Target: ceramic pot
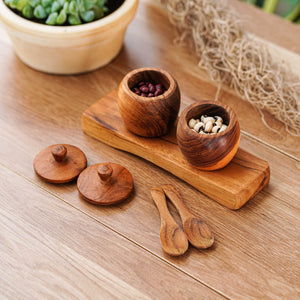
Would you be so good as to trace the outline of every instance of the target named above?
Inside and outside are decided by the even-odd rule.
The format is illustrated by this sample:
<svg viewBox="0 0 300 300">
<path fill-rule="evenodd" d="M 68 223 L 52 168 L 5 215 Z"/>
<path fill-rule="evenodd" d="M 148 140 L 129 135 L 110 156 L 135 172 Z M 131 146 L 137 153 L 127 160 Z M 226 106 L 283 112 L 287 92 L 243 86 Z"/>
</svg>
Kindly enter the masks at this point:
<svg viewBox="0 0 300 300">
<path fill-rule="evenodd" d="M 114 58 L 115 58 L 121 49 L 126 29 L 134 16 L 138 5 L 138 0 L 125 0 L 123 4 L 115 11 L 109 15 L 99 20 L 93 22 L 80 25 L 70 26 L 55 26 L 40 24 L 26 19 L 19 16 L 12 11 L 0 0 L 0 18 L 4 24 L 14 46 L 15 51 L 18 56 L 24 63 L 33 68 L 44 72 L 58 74 L 73 74 L 85 72 L 93 70 L 108 64 Z"/>
</svg>

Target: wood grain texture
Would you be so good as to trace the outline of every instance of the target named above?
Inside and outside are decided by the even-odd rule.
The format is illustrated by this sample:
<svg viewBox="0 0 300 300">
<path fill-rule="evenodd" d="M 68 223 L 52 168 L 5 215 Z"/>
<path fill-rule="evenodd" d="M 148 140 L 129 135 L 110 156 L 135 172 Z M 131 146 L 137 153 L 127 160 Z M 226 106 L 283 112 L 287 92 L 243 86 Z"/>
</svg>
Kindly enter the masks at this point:
<svg viewBox="0 0 300 300">
<path fill-rule="evenodd" d="M 207 76 L 197 66 L 197 61 L 187 49 L 173 46 L 174 31 L 158 1 L 141 0 L 138 13 L 128 29 L 122 53 L 108 66 L 91 73 L 74 76 L 53 76 L 37 72 L 25 66 L 15 57 L 10 43 L 0 33 L 0 92 L 0 162 L 23 177 L 27 177 L 33 184 L 24 193 L 25 187 L 15 178 L 8 182 L 8 171 L 4 172 L 1 198 L 2 210 L 13 214 L 12 221 L 21 219 L 38 228 L 37 239 L 41 240 L 41 230 L 55 238 L 54 244 L 59 246 L 49 251 L 50 256 L 61 251 L 58 240 L 81 255 L 80 263 L 74 258 L 72 262 L 73 269 L 65 275 L 66 280 L 60 279 L 62 272 L 57 267 L 64 263 L 62 258 L 42 259 L 27 267 L 33 254 L 48 253 L 40 242 L 27 251 L 12 252 L 13 242 L 4 243 L 1 265 L 1 290 L 12 299 L 22 298 L 22 291 L 26 291 L 27 299 L 41 298 L 40 293 L 46 290 L 56 299 L 58 291 L 71 289 L 78 295 L 68 279 L 79 269 L 84 269 L 86 260 L 93 261 L 130 284 L 129 277 L 136 289 L 152 298 L 168 298 L 194 299 L 202 295 L 206 299 L 215 299 L 221 294 L 232 299 L 299 299 L 299 259 L 300 240 L 299 235 L 300 221 L 299 200 L 300 190 L 299 139 L 286 133 L 283 126 L 266 114 L 266 121 L 278 130 L 278 135 L 264 127 L 257 110 L 222 86 L 220 102 L 230 105 L 237 114 L 241 128 L 241 148 L 269 162 L 272 173 L 270 184 L 238 211 L 232 211 L 213 201 L 176 177 L 156 166 L 123 151 L 119 151 L 84 134 L 80 122 L 82 112 L 99 99 L 118 86 L 125 74 L 133 69 L 148 66 L 155 66 L 170 71 L 178 81 L 181 91 L 183 108 L 199 99 L 214 99 L 217 89 Z M 69 143 L 79 146 L 87 155 L 89 165 L 106 161 L 113 161 L 124 166 L 130 170 L 135 180 L 135 189 L 131 200 L 115 206 L 98 208 L 82 200 L 74 183 L 58 186 L 46 183 L 36 176 L 32 168 L 33 156 L 50 143 Z M 163 183 L 173 184 L 178 188 L 189 210 L 210 225 L 215 235 L 215 242 L 212 248 L 202 252 L 190 246 L 185 255 L 175 258 L 170 257 L 162 251 L 158 234 L 160 227 L 159 215 L 150 195 L 150 189 Z M 284 30 L 279 19 L 267 28 L 254 25 L 260 22 L 269 22 L 269 15 L 265 14 L 263 20 L 257 20 L 259 15 L 245 8 L 240 16 L 252 19 L 253 26 L 263 33 L 268 28 L 270 34 L 264 37 L 283 44 L 288 49 L 293 49 L 300 28 L 294 26 L 294 31 Z M 72 282 L 81 282 L 89 296 L 109 295 L 97 288 L 102 281 L 101 269 L 95 268 L 97 286 L 80 273 Z M 92 218 L 81 225 L 82 219 L 69 210 L 43 206 L 47 202 L 36 187 L 41 185 L 47 198 L 54 194 L 56 204 L 66 203 L 75 208 L 79 215 L 84 214 Z M 104 226 L 109 232 L 130 242 L 131 247 L 116 240 L 95 230 L 94 220 Z M 24 237 L 24 225 L 22 221 L 20 234 L 14 239 L 18 245 L 24 239 L 24 249 L 32 244 L 32 240 Z M 291 59 L 293 67 L 297 68 L 297 55 L 288 50 L 277 52 L 285 59 Z M 51 278 L 60 278 L 55 287 L 49 287 L 49 280 L 41 280 L 49 268 L 53 271 Z M 169 208 L 176 221 L 181 222 L 172 204 Z M 151 260 L 147 263 L 143 251 L 147 252 Z M 215 292 L 206 294 L 203 285 Z M 114 288 L 111 284 L 106 286 L 105 292 Z"/>
<path fill-rule="evenodd" d="M 195 247 L 199 249 L 206 249 L 212 246 L 214 242 L 214 238 L 212 233 L 210 227 L 199 218 L 192 214 L 185 205 L 178 190 L 172 185 L 168 184 L 161 187 L 168 198 L 175 206 L 180 215 L 184 231 L 190 243 Z"/>
<path fill-rule="evenodd" d="M 133 178 L 131 174 L 127 169 L 120 165 L 115 163 L 102 163 L 90 166 L 82 172 L 79 176 L 77 182 L 77 188 L 81 196 L 87 201 L 94 204 L 99 205 L 110 205 L 119 203 L 125 200 L 129 197 L 133 190 L 134 185 L 133 182 Z"/>
<path fill-rule="evenodd" d="M 178 47 L 174 42 L 176 35 L 174 28 L 169 22 L 166 12 L 160 6 L 158 1 L 144 0 L 147 5 L 140 5 L 135 21 L 139 25 L 134 27 L 133 38 L 129 38 L 123 53 L 117 60 L 117 68 L 126 74 L 128 70 L 127 63 L 131 64 L 129 69 L 145 66 L 157 66 L 171 72 L 177 80 L 180 87 L 182 104 L 189 105 L 200 99 L 209 99 L 214 100 L 218 89 L 217 84 L 211 80 L 205 71 L 201 70 L 198 66 L 199 59 L 195 57 L 193 51 L 188 47 Z M 293 136 L 286 132 L 284 125 L 264 110 L 264 116 L 266 123 L 276 131 L 269 130 L 262 120 L 261 115 L 256 108 L 236 95 L 233 90 L 223 85 L 217 101 L 227 104 L 232 107 L 238 118 L 243 134 L 247 135 L 300 160 L 300 138 Z M 242 7 L 240 17 L 248 20 L 250 33 L 257 33 L 267 41 L 271 40 L 288 50 L 283 51 L 281 47 L 276 47 L 271 43 L 266 43 L 280 59 L 284 59 L 300 78 L 300 56 L 292 52 L 299 43 L 294 37 L 300 35 L 300 28 L 277 17 L 261 12 L 257 9 L 247 8 L 250 6 L 237 0 L 231 0 L 233 7 Z M 144 41 L 136 47 L 132 47 L 137 39 Z M 139 53 L 147 53 L 147 59 Z M 264 22 L 268 22 L 268 26 L 263 26 Z"/>
<path fill-rule="evenodd" d="M 211 101 L 198 101 L 185 108 L 179 118 L 177 128 L 176 137 L 179 149 L 190 165 L 201 170 L 217 170 L 226 166 L 234 157 L 238 149 L 240 138 L 240 127 L 234 111 L 229 106 L 221 104 L 222 103 L 217 104 Z M 190 129 L 188 124 L 190 119 L 199 119 L 202 115 L 206 115 L 211 117 L 218 116 L 224 120 L 224 124 L 228 125 L 225 131 L 212 135 L 200 134 Z"/>
<path fill-rule="evenodd" d="M 117 108 L 117 92 L 114 90 L 94 104 L 83 113 L 82 118 L 82 127 L 85 132 L 93 137 L 118 149 L 124 150 L 139 156 L 154 163 L 187 182 L 213 199 L 225 206 L 231 209 L 237 209 L 243 206 L 247 201 L 258 193 L 262 188 L 268 184 L 270 176 L 270 172 L 268 163 L 240 149 L 231 163 L 224 168 L 213 172 L 202 171 L 190 166 L 181 154 L 174 134 L 175 128 L 167 135 L 161 138 L 152 139 L 139 137 L 129 132 L 124 125 Z"/>
<path fill-rule="evenodd" d="M 198 282 L 165 263 L 157 259 L 150 253 L 138 247 L 130 241 L 114 232 L 105 226 L 67 204 L 5 168 L 1 164 L 0 169 L 0 229 L 1 242 L 0 249 L 0 294 L 2 299 L 131 299 L 176 298 L 179 294 L 183 297 L 195 298 L 200 294 L 209 299 L 225 299 Z M 161 277 L 168 279 L 168 284 L 161 284 Z M 22 194 L 15 187 L 16 185 L 22 190 Z M 172 289 L 167 288 L 169 284 L 174 285 Z M 7 194 L 7 189 L 11 189 L 11 194 Z M 22 210 L 19 209 L 22 202 Z"/>
<path fill-rule="evenodd" d="M 135 134 L 146 137 L 158 137 L 164 135 L 169 132 L 177 118 L 180 106 L 180 92 L 176 81 L 169 72 L 155 68 L 142 68 L 128 72 L 120 84 L 118 91 L 118 107 L 124 123 L 128 129 Z M 165 87 L 166 91 L 161 95 L 148 98 L 134 94 L 131 89 L 141 81 L 149 81 L 157 84 L 160 83 Z"/>
<path fill-rule="evenodd" d="M 35 172 L 39 176 L 44 180 L 53 183 L 66 183 L 71 181 L 75 179 L 80 174 L 87 164 L 87 160 L 85 155 L 79 148 L 72 145 L 62 144 L 55 144 L 47 147 L 39 152 L 34 159 L 33 164 Z"/>
<path fill-rule="evenodd" d="M 1 132 L 0 161 L 48 191 L 57 195 L 64 201 L 96 219 L 132 241 L 141 248 L 147 249 L 158 257 L 197 280 L 232 298 L 254 298 L 263 297 L 271 299 L 292 296 L 296 296 L 299 291 L 297 274 L 299 267 L 298 261 L 299 237 L 298 230 L 300 217 L 297 199 L 300 193 L 299 180 L 299 163 L 276 151 L 245 136 L 241 140 L 241 147 L 269 161 L 272 172 L 272 179 L 269 186 L 250 201 L 241 210 L 233 212 L 214 202 L 172 175 L 155 166 L 124 152 L 118 151 L 83 134 L 80 122 L 81 113 L 98 98 L 100 90 L 104 91 L 108 86 L 117 86 L 117 78 L 121 79 L 123 75 L 117 72 L 114 68 L 102 70 L 77 77 L 64 77 L 48 76 L 28 69 L 20 63 L 17 67 L 16 75 L 9 73 L 0 83 L 14 88 L 4 90 L 0 103 L 2 112 L 0 122 Z M 70 143 L 78 145 L 88 154 L 89 165 L 103 161 L 115 161 L 127 167 L 132 173 L 135 179 L 135 191 L 133 200 L 108 209 L 99 209 L 81 200 L 74 184 L 57 187 L 43 182 L 36 177 L 32 169 L 32 160 L 37 152 L 51 141 L 59 141 L 66 140 Z M 175 184 L 180 190 L 184 199 L 189 199 L 187 205 L 190 210 L 211 225 L 216 238 L 214 247 L 204 254 L 200 251 L 190 248 L 184 257 L 170 259 L 163 254 L 158 236 L 154 233 L 159 232 L 160 224 L 157 211 L 149 194 L 150 188 L 164 183 Z M 28 78 L 45 88 L 41 91 L 22 85 Z M 167 277 L 160 275 L 166 289 L 170 288 Z M 5 66 L 10 62 L 0 56 L 1 62 Z M 16 94 L 19 88 L 23 88 L 18 97 L 10 97 Z M 81 83 L 86 89 L 75 89 Z M 54 85 L 48 88 L 49 80 Z M 56 89 L 60 91 L 58 96 Z"/>
<path fill-rule="evenodd" d="M 172 256 L 176 256 L 183 255 L 187 250 L 189 245 L 187 237 L 181 228 L 176 222 L 170 213 L 167 206 L 166 199 L 164 192 L 161 188 L 156 187 L 151 189 L 151 195 L 154 202 L 159 212 L 160 216 L 161 225 L 160 230 L 160 238 L 162 247 L 166 253 Z"/>
</svg>

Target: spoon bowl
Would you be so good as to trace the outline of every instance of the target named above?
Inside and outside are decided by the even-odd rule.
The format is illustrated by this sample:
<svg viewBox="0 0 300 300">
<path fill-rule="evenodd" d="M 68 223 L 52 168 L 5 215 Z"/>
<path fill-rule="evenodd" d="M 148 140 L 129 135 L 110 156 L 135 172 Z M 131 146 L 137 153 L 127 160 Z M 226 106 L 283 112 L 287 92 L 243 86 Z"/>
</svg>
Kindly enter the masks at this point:
<svg viewBox="0 0 300 300">
<path fill-rule="evenodd" d="M 170 213 L 167 207 L 165 195 L 161 188 L 152 188 L 151 191 L 152 198 L 156 205 L 159 211 L 161 220 L 160 238 L 162 247 L 164 251 L 168 254 L 172 256 L 178 256 L 183 254 L 187 251 L 188 247 L 188 239 L 183 231 L 173 218 Z"/>
<path fill-rule="evenodd" d="M 183 202 L 180 195 L 178 191 L 174 186 L 168 184 L 163 186 L 163 190 L 169 199 L 175 206 L 179 213 L 183 224 L 184 231 L 190 243 L 195 247 L 199 249 L 204 249 L 208 248 L 212 246 L 214 242 L 214 238 L 211 230 L 207 224 L 190 212 Z"/>
<path fill-rule="evenodd" d="M 193 246 L 199 249 L 205 249 L 211 247 L 214 242 L 214 238 L 210 229 L 209 226 L 198 218 L 194 216 L 189 218 L 184 221 L 183 226 L 186 235 L 187 235 L 188 239 Z"/>
</svg>

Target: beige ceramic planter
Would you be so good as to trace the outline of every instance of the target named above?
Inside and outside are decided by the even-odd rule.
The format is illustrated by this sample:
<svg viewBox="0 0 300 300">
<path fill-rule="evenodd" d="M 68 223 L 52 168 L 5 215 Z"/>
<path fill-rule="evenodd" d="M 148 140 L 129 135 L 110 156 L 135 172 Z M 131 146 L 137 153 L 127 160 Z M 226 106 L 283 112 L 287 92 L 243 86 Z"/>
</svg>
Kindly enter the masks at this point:
<svg viewBox="0 0 300 300">
<path fill-rule="evenodd" d="M 28 20 L 19 16 L 13 12 L 0 0 L 0 17 L 3 22 L 12 41 L 16 53 L 22 61 L 31 67 L 38 70 L 50 73 L 61 74 L 72 74 L 86 72 L 96 69 L 109 63 L 119 52 L 122 46 L 126 28 L 133 18 L 137 8 L 138 0 L 125 0 L 123 4 L 113 13 L 97 21 L 81 25 L 73 26 L 54 26 L 39 24 Z"/>
</svg>

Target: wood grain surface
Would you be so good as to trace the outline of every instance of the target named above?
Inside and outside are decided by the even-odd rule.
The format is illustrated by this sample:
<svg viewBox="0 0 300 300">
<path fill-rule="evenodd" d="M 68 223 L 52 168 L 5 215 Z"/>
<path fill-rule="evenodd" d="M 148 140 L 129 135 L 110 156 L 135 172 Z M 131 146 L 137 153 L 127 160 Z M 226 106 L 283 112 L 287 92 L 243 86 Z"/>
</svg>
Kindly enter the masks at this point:
<svg viewBox="0 0 300 300">
<path fill-rule="evenodd" d="M 268 184 L 270 177 L 270 170 L 267 162 L 241 149 L 239 149 L 236 155 L 230 163 L 224 168 L 211 172 L 200 170 L 191 165 L 183 156 L 177 144 L 176 133 L 176 127 L 163 137 L 151 138 L 140 137 L 128 131 L 125 126 L 117 107 L 117 91 L 115 89 L 87 109 L 82 116 L 82 127 L 85 133 L 113 147 L 132 153 L 149 161 L 161 167 L 190 184 L 214 200 L 231 209 L 238 209 L 242 206 Z M 236 137 L 236 130 L 238 125 L 232 127 L 235 133 L 232 137 Z M 238 143 L 234 144 L 237 148 Z M 239 141 L 239 133 L 237 137 Z"/>
<path fill-rule="evenodd" d="M 133 155 L 115 149 L 84 134 L 81 128 L 81 115 L 92 104 L 118 86 L 125 74 L 134 68 L 154 66 L 168 70 L 178 81 L 182 93 L 183 108 L 199 99 L 214 99 L 217 88 L 197 66 L 197 61 L 187 49 L 173 46 L 174 31 L 159 3 L 151 0 L 141 0 L 138 12 L 127 32 L 122 52 L 111 64 L 94 72 L 75 76 L 56 76 L 44 74 L 31 69 L 19 61 L 6 34 L 0 34 L 0 174 L 1 230 L 0 263 L 1 267 L 0 292 L 1 298 L 16 299 L 76 299 L 101 297 L 107 299 L 197 299 L 200 295 L 207 299 L 229 298 L 236 299 L 298 299 L 300 294 L 299 282 L 300 216 L 299 202 L 300 194 L 300 139 L 286 133 L 283 125 L 266 114 L 266 119 L 280 134 L 275 133 L 264 126 L 258 112 L 246 102 L 235 96 L 233 92 L 223 87 L 220 96 L 221 102 L 231 105 L 238 117 L 241 128 L 240 147 L 268 162 L 272 171 L 269 185 L 238 211 L 232 211 L 213 201 L 173 175 L 150 163 Z M 72 144 L 81 148 L 87 156 L 88 165 L 109 161 L 121 164 L 131 172 L 135 180 L 135 187 L 132 197 L 118 205 L 109 207 L 96 207 L 81 199 L 74 183 L 55 185 L 43 181 L 33 171 L 33 160 L 36 154 L 50 144 L 58 143 Z M 214 233 L 215 242 L 212 248 L 202 251 L 191 247 L 182 257 L 172 258 L 162 251 L 159 237 L 160 223 L 159 214 L 151 198 L 150 191 L 153 186 L 160 186 L 164 183 L 175 185 L 179 190 L 189 210 L 209 225 Z M 253 30 L 263 38 L 286 48 L 282 57 L 288 59 L 300 56 L 290 51 L 297 51 L 300 29 L 277 18 L 264 14 L 262 19 L 260 13 L 232 0 L 233 5 L 242 7 L 241 16 L 251 20 Z M 180 223 L 179 215 L 171 204 L 169 208 L 175 220 Z M 273 24 L 266 29 L 258 24 Z"/>
<path fill-rule="evenodd" d="M 129 197 L 133 190 L 134 185 L 133 178 L 131 174 L 127 169 L 117 163 L 106 163 L 95 164 L 85 169 L 79 176 L 77 182 L 77 188 L 80 195 L 87 201 L 96 205 L 110 205 L 119 203 L 125 200 Z"/>
<path fill-rule="evenodd" d="M 229 106 L 211 101 L 198 101 L 185 108 L 185 109 L 179 117 L 176 134 L 176 139 L 181 152 L 190 165 L 201 170 L 205 170 L 212 171 L 220 169 L 228 165 L 231 161 L 237 152 L 240 140 L 240 127 L 236 116 L 233 110 Z M 188 124 L 190 119 L 199 119 L 202 115 L 213 116 L 218 116 L 222 118 L 227 126 L 225 131 L 210 135 L 204 134 L 200 134 L 191 130 Z"/>
<path fill-rule="evenodd" d="M 212 246 L 214 242 L 214 238 L 210 228 L 207 224 L 188 210 L 184 203 L 179 191 L 177 190 L 175 186 L 168 184 L 162 186 L 163 191 L 168 198 L 174 205 L 180 216 L 182 223 L 183 228 L 186 235 L 190 243 L 195 247 L 199 249 L 206 249 Z"/>
<path fill-rule="evenodd" d="M 34 184 L 14 173 L 0 164 L 0 198 L 1 208 L 0 213 L 1 235 L 0 258 L 1 268 L 0 275 L 1 298 L 16 299 L 144 299 L 151 299 L 157 295 L 165 298 L 183 295 L 193 298 L 199 294 L 212 299 L 224 298 L 217 293 L 160 260 L 144 249 L 137 247 L 133 243 L 91 217 L 75 209 L 60 199 L 42 190 Z M 157 274 L 168 279 L 168 283 L 173 285 L 173 289 L 168 289 L 161 281 Z M 7 187 L 15 185 L 22 189 L 22 198 L 16 188 L 7 195 Z M 20 210 L 20 204 L 24 204 Z"/>
<path fill-rule="evenodd" d="M 35 157 L 33 162 L 33 166 L 36 173 L 39 176 L 44 180 L 48 182 L 55 183 L 65 183 L 69 182 L 73 180 L 83 171 L 87 164 L 87 160 L 85 154 L 77 147 L 70 145 L 56 144 L 58 145 L 51 145 L 40 151 Z"/>
<path fill-rule="evenodd" d="M 183 255 L 187 251 L 189 244 L 187 237 L 178 223 L 174 219 L 170 213 L 167 206 L 166 197 L 161 187 L 155 187 L 151 189 L 151 195 L 154 202 L 159 212 L 160 216 L 161 223 L 160 232 L 160 238 L 162 247 L 164 251 L 168 254 L 172 256 L 176 256 Z"/>
<path fill-rule="evenodd" d="M 180 93 L 178 85 L 176 81 L 169 72 L 160 69 L 152 68 L 140 68 L 127 73 L 122 80 L 118 89 L 118 95 L 117 99 L 118 103 L 118 108 L 125 125 L 131 132 L 140 136 L 149 137 L 158 137 L 164 135 L 170 131 L 174 123 L 177 118 L 180 106 Z M 161 95 L 150 97 L 146 97 L 138 95 L 132 92 L 132 88 L 141 82 L 151 82 L 154 84 L 162 84 L 165 90 Z"/>
</svg>

